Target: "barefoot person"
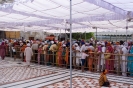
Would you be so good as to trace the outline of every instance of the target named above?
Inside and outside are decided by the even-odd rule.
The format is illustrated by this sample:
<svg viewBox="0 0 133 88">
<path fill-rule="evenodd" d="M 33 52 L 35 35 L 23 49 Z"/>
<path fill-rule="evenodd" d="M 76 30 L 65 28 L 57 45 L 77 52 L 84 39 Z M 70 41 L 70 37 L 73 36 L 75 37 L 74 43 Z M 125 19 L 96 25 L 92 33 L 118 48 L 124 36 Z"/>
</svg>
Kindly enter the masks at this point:
<svg viewBox="0 0 133 88">
<path fill-rule="evenodd" d="M 108 71 L 107 70 L 106 68 L 104 71 L 103 69 L 103 73 L 102 71 L 99 81 L 99 85 L 102 86 L 106 87 L 110 87 L 110 84 L 108 80 L 106 75 Z"/>
<path fill-rule="evenodd" d="M 33 54 L 31 47 L 30 49 L 30 44 L 28 42 L 26 49 L 25 47 L 24 55 L 26 58 L 26 63 L 28 67 L 30 66 L 31 56 L 32 58 Z"/>
</svg>

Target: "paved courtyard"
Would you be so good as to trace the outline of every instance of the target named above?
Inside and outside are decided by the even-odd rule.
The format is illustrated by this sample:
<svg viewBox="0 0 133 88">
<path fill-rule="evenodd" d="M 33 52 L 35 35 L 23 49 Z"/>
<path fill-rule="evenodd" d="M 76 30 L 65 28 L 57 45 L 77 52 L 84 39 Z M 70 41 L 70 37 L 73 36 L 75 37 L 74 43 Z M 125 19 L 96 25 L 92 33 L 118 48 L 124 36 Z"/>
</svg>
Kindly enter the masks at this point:
<svg viewBox="0 0 133 88">
<path fill-rule="evenodd" d="M 33 64 L 29 67 L 26 67 L 25 63 L 20 61 L 20 60 L 15 61 L 14 62 L 12 58 L 6 58 L 6 60 L 0 60 L 0 88 L 69 88 L 70 80 L 69 81 L 70 76 L 69 69 L 54 67 L 47 66 L 41 65 Z M 95 73 L 87 72 L 83 73 L 79 70 L 80 71 L 73 71 L 72 76 L 73 77 L 72 82 L 73 88 L 99 88 L 98 82 L 99 74 L 100 73 Z M 118 76 L 112 75 L 108 75 L 108 78 L 111 83 L 111 88 L 133 88 L 133 78 L 127 77 Z"/>
<path fill-rule="evenodd" d="M 78 77 L 74 77 L 72 80 L 73 83 L 72 84 L 73 88 L 99 88 L 100 87 L 98 83 L 98 80 L 97 79 L 93 79 L 88 77 L 76 76 Z M 62 81 L 52 84 L 49 85 L 42 88 L 69 88 L 70 81 L 69 80 L 69 79 Z M 111 87 L 114 88 L 132 88 L 133 86 L 132 85 L 123 83 L 111 82 Z"/>
</svg>

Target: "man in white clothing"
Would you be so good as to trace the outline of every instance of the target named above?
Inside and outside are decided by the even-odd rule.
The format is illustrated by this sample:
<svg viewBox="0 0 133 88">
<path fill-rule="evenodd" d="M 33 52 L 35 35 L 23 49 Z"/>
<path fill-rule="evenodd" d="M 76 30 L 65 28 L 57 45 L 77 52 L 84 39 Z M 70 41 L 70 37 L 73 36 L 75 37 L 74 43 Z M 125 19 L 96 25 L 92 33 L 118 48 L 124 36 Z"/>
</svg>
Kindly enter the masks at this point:
<svg viewBox="0 0 133 88">
<path fill-rule="evenodd" d="M 81 57 L 80 48 L 78 44 L 76 42 L 75 44 L 76 56 L 76 66 L 79 66 Z"/>
<path fill-rule="evenodd" d="M 105 43 L 103 41 L 101 44 L 102 49 L 101 52 L 101 62 L 100 63 L 101 67 L 101 71 L 103 71 L 104 70 L 105 60 L 104 54 L 106 50 Z"/>
<path fill-rule="evenodd" d="M 30 49 L 30 44 L 28 42 L 26 49 L 25 47 L 24 55 L 26 58 L 26 63 L 28 67 L 30 66 L 31 56 L 32 58 L 33 54 L 31 47 Z"/>
<path fill-rule="evenodd" d="M 120 51 L 122 55 L 121 66 L 122 74 L 123 76 L 127 76 L 127 72 L 126 74 L 127 70 L 127 58 L 126 54 L 128 54 L 128 50 L 127 49 L 123 44 L 123 42 L 121 42 L 121 46 Z"/>
<path fill-rule="evenodd" d="M 80 51 L 81 52 L 85 52 L 83 51 L 88 50 L 89 46 L 88 47 L 89 43 L 86 43 L 82 45 Z"/>
</svg>

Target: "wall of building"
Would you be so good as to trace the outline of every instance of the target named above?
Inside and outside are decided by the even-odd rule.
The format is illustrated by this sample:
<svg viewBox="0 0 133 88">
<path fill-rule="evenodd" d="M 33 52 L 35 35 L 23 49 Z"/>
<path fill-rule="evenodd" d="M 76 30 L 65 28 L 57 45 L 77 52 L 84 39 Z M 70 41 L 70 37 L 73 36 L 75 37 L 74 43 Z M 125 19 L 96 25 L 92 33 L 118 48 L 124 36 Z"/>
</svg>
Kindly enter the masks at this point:
<svg viewBox="0 0 133 88">
<path fill-rule="evenodd" d="M 34 39 L 38 39 L 45 40 L 46 37 L 50 35 L 53 35 L 53 33 L 43 32 L 42 31 L 38 32 L 32 32 L 28 31 L 30 32 L 25 32 L 21 31 L 20 33 L 21 37 L 22 39 L 22 37 L 28 40 L 30 36 L 31 37 L 34 37 Z M 57 39 L 58 39 L 58 37 L 54 37 Z"/>
</svg>

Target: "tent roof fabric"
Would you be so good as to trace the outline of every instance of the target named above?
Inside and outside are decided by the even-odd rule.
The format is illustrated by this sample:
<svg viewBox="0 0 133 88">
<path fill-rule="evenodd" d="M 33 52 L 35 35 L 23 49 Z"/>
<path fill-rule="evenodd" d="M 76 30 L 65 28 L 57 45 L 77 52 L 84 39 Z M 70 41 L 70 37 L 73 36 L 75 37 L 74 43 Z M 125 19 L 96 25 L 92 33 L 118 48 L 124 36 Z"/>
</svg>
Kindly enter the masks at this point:
<svg viewBox="0 0 133 88">
<path fill-rule="evenodd" d="M 64 29 L 69 29 L 69 22 L 70 14 L 69 16 L 70 10 L 70 4 L 69 6 L 70 1 L 68 0 L 63 0 L 63 2 L 60 0 L 14 0 L 14 2 L 12 3 L 6 3 L 2 5 L 0 5 L 0 29 L 3 30 L 8 30 L 33 31 L 37 31 L 35 30 L 44 31 L 49 31 L 53 32 L 53 30 L 59 32 L 60 30 L 58 29 L 66 30 Z M 132 17 L 133 19 L 133 11 L 132 13 L 133 7 L 132 0 L 123 0 L 125 1 L 119 0 L 72 0 L 72 16 L 73 28 L 73 32 L 78 32 L 82 31 L 83 32 L 92 28 L 92 27 L 96 27 L 100 30 L 97 31 L 101 31 L 102 29 L 106 30 L 111 29 L 112 31 L 117 30 L 125 29 L 128 23 L 129 29 L 133 28 Z M 131 19 L 131 21 L 127 22 L 127 19 Z"/>
</svg>

